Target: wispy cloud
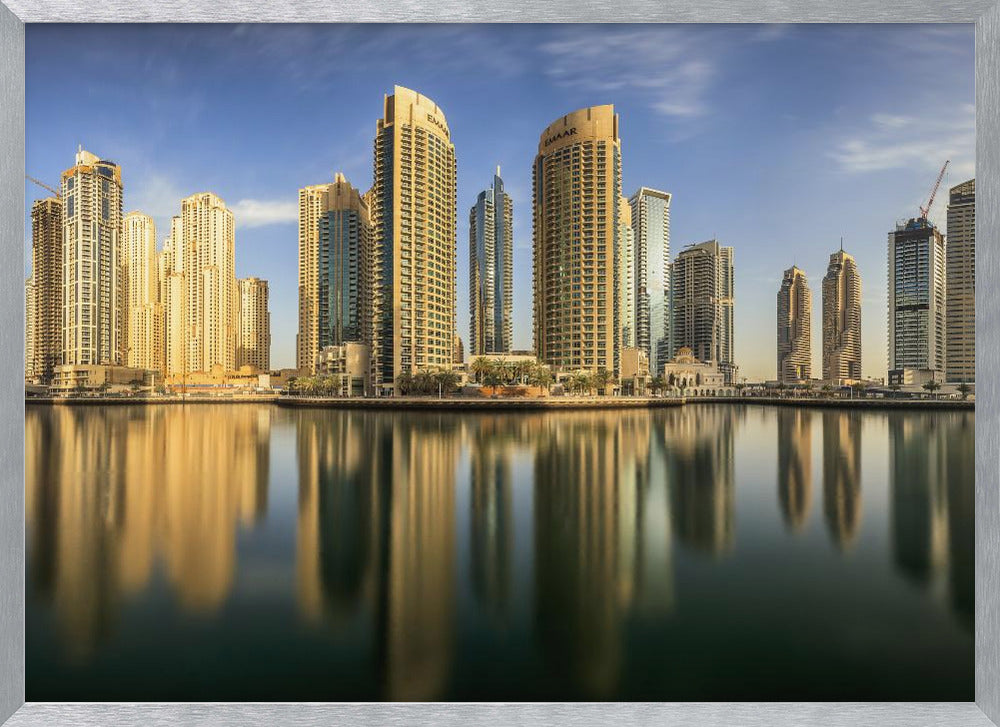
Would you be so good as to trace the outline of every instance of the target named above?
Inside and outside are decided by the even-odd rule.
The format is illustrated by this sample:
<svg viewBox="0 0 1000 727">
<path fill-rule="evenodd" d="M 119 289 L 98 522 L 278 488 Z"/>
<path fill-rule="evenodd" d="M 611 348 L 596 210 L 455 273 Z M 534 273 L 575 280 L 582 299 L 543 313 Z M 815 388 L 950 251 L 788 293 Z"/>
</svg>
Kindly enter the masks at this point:
<svg viewBox="0 0 1000 727">
<path fill-rule="evenodd" d="M 670 26 L 614 28 L 570 27 L 557 32 L 553 38 L 541 44 L 540 49 L 546 57 L 545 70 L 551 80 L 564 86 L 582 88 L 595 93 L 635 93 L 648 99 L 649 107 L 661 115 L 676 121 L 693 120 L 708 114 L 711 109 L 709 97 L 727 59 L 746 45 L 773 42 L 787 36 L 788 26 L 766 25 L 750 35 L 735 36 L 726 28 L 693 28 L 689 26 Z"/>
<path fill-rule="evenodd" d="M 156 227 L 157 238 L 163 239 L 168 235 L 170 228 L 170 220 L 172 216 L 180 214 L 182 199 L 187 196 L 171 178 L 161 174 L 155 173 L 145 177 L 137 175 L 135 181 L 130 180 L 126 187 L 127 209 L 140 211 L 153 217 Z"/>
<path fill-rule="evenodd" d="M 234 216 L 236 227 L 245 229 L 298 221 L 298 206 L 296 200 L 265 200 L 243 199 L 230 206 Z"/>
<path fill-rule="evenodd" d="M 968 103 L 949 113 L 936 109 L 931 117 L 918 118 L 880 113 L 872 115 L 867 123 L 839 142 L 829 154 L 842 170 L 849 173 L 865 173 L 898 169 L 927 170 L 939 168 L 945 159 L 951 159 L 951 171 L 958 176 L 972 176 L 975 172 L 975 108 Z"/>
<path fill-rule="evenodd" d="M 705 95 L 717 68 L 707 49 L 699 49 L 699 38 L 694 37 L 690 29 L 675 32 L 670 28 L 659 27 L 655 29 L 568 29 L 541 45 L 540 50 L 549 58 L 545 63 L 546 72 L 553 81 L 562 85 L 587 89 L 594 93 L 639 92 L 649 97 L 651 107 L 665 116 L 685 118 L 698 117 L 707 112 Z"/>
</svg>

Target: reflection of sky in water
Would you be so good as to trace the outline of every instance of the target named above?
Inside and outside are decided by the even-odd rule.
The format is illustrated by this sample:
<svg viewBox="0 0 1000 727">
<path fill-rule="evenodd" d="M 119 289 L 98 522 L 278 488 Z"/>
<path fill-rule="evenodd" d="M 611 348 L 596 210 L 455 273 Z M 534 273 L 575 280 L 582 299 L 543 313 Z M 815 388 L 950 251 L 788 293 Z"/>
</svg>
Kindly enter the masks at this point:
<svg viewBox="0 0 1000 727">
<path fill-rule="evenodd" d="M 748 699 L 971 699 L 974 415 L 692 405 L 679 410 L 492 415 L 306 411 L 223 405 L 145 408 L 27 408 L 26 419 L 28 578 L 28 689 L 30 699 Z M 173 665 L 169 684 L 156 676 Z"/>
</svg>

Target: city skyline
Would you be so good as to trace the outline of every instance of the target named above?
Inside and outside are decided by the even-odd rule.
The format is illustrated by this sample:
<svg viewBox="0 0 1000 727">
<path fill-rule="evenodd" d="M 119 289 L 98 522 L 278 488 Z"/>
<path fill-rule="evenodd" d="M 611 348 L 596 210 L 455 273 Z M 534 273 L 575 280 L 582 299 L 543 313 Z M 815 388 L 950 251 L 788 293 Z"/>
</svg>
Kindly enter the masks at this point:
<svg viewBox="0 0 1000 727">
<path fill-rule="evenodd" d="M 842 233 L 865 282 L 863 302 L 864 376 L 883 377 L 887 366 L 885 232 L 896 220 L 914 216 L 944 158 L 953 159 L 945 189 L 973 177 L 972 31 L 963 27 L 797 28 L 750 27 L 592 28 L 336 28 L 281 27 L 270 37 L 253 28 L 73 29 L 103 40 L 64 77 L 51 76 L 52 50 L 64 28 L 55 26 L 28 31 L 28 76 L 44 75 L 28 87 L 28 172 L 50 183 L 67 166 L 63 160 L 78 143 L 122 167 L 126 211 L 139 210 L 155 218 L 159 247 L 182 198 L 209 189 L 228 202 L 236 223 L 237 278 L 267 269 L 273 320 L 272 367 L 294 366 L 297 300 L 295 283 L 297 190 L 343 171 L 357 188 L 366 190 L 372 181 L 371 145 L 380 99 L 398 83 L 426 93 L 447 112 L 458 161 L 457 207 L 467 210 L 498 163 L 514 203 L 514 348 L 531 348 L 531 160 L 540 129 L 571 110 L 612 102 L 621 119 L 623 195 L 647 185 L 671 193 L 671 254 L 710 236 L 736 249 L 735 361 L 744 377 L 773 378 L 774 358 L 752 342 L 773 335 L 773 295 L 783 270 L 794 264 L 816 281 Z M 114 68 L 117 87 L 143 90 L 137 107 L 69 118 L 47 111 L 62 84 L 71 82 L 106 104 L 120 92 L 94 79 L 102 68 Z M 279 105 L 306 111 L 328 107 L 309 100 L 324 83 L 353 100 L 329 122 L 336 131 L 330 142 L 296 141 L 299 119 L 289 121 Z M 505 94 L 504 114 L 481 104 L 470 73 L 449 58 L 446 48 L 477 52 L 477 40 L 499 51 L 490 63 L 513 61 L 498 72 L 493 95 Z M 339 70 L 309 78 L 302 73 L 308 50 L 329 39 L 366 41 L 346 55 L 372 64 L 364 79 L 347 82 Z M 750 68 L 778 70 L 782 58 L 806 44 L 815 49 L 810 70 L 824 81 L 784 69 L 768 83 L 757 79 L 730 101 L 754 100 L 739 129 L 726 120 L 723 103 Z M 208 92 L 234 71 L 233 58 L 248 62 L 247 73 L 268 60 L 277 70 L 255 76 L 254 106 L 272 106 L 253 121 L 242 116 L 236 133 L 218 115 L 247 101 L 237 97 L 245 85 L 215 96 Z M 615 48 L 675 70 L 653 85 L 616 74 Z M 370 57 L 375 44 L 389 34 L 413 57 L 405 70 Z M 906 66 L 890 58 L 872 73 L 873 33 L 890 45 L 915 44 Z M 925 76 L 921 92 L 953 108 L 947 119 L 897 89 L 920 70 Z M 826 205 L 837 219 L 828 236 L 811 234 L 806 247 L 801 234 Z M 459 242 L 456 285 L 460 299 L 468 288 L 468 250 Z M 697 44 L 708 36 L 727 39 L 727 52 L 706 58 Z M 549 61 L 538 75 L 516 57 L 519 48 Z M 26 232 L 30 232 L 30 203 L 44 195 L 30 183 L 26 188 Z M 947 200 L 940 196 L 930 218 L 943 230 Z M 821 326 L 813 325 L 812 369 L 818 371 Z M 468 310 L 458 305 L 456 327 L 459 336 L 469 330 Z M 196 62 L 218 73 L 211 80 L 193 82 Z M 826 93 L 789 94 L 787 87 L 808 82 Z M 201 134 L 170 153 L 171 141 L 196 132 Z M 469 239 L 465 216 L 459 214 L 457 240 Z M 415 43 L 426 34 L 438 51 L 420 50 Z M 175 107 L 183 110 L 167 125 L 161 117 Z M 570 55 L 579 59 L 578 69 L 566 65 Z M 147 111 L 163 103 L 159 117 Z"/>
</svg>

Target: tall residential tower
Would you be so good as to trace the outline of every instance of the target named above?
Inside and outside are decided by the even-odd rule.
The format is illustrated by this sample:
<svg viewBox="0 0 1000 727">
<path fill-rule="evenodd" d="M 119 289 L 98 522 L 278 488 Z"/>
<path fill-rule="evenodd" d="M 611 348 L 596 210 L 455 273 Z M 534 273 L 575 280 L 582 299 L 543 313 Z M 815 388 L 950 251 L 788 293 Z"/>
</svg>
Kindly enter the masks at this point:
<svg viewBox="0 0 1000 727">
<path fill-rule="evenodd" d="M 831 255 L 822 286 L 822 378 L 827 381 L 855 381 L 862 379 L 861 306 L 861 281 L 855 259 L 841 249 Z"/>
<path fill-rule="evenodd" d="M 946 275 L 947 308 L 946 313 L 946 353 L 947 381 L 955 383 L 975 382 L 975 180 L 973 179 L 951 188 L 947 216 Z"/>
<path fill-rule="evenodd" d="M 432 100 L 414 91 L 396 85 L 393 95 L 385 97 L 383 117 L 378 120 L 374 148 L 374 186 L 370 193 L 374 239 L 373 336 L 372 357 L 376 383 L 388 391 L 400 374 L 429 369 L 452 367 L 455 326 L 456 289 L 456 157 L 444 112 Z"/>
<path fill-rule="evenodd" d="M 268 281 L 255 277 L 237 280 L 239 295 L 239 312 L 236 351 L 236 367 L 248 366 L 266 372 L 270 370 L 270 347 L 271 343 Z"/>
<path fill-rule="evenodd" d="M 512 347 L 513 247 L 513 205 L 511 197 L 504 189 L 498 166 L 491 187 L 479 193 L 476 203 L 470 210 L 470 352 L 472 356 L 496 353 L 509 353 Z"/>
<path fill-rule="evenodd" d="M 811 292 L 804 272 L 794 266 L 785 271 L 781 285 L 777 295 L 777 378 L 779 382 L 792 383 L 810 380 L 811 376 Z"/>
<path fill-rule="evenodd" d="M 325 347 L 351 342 L 372 343 L 372 230 L 367 199 L 347 181 L 343 174 L 337 173 L 332 184 L 315 185 L 300 190 L 299 229 L 299 329 L 297 339 L 297 368 L 313 372 L 317 354 Z"/>
<path fill-rule="evenodd" d="M 898 225 L 888 236 L 889 369 L 894 370 L 912 369 L 944 375 L 945 367 L 945 305 L 946 299 L 945 240 L 939 230 L 923 216 Z"/>
<path fill-rule="evenodd" d="M 75 165 L 61 174 L 61 196 L 64 205 L 62 271 L 62 364 L 101 364 L 120 365 L 124 363 L 126 347 L 125 294 L 125 266 L 122 235 L 122 184 L 120 167 L 112 161 L 103 160 L 80 147 L 76 155 Z"/>
<path fill-rule="evenodd" d="M 736 367 L 733 359 L 734 349 L 734 281 L 733 248 L 720 246 L 716 239 L 701 243 L 689 245 L 682 250 L 671 267 L 671 299 L 673 356 L 682 347 L 688 347 L 699 361 L 716 363 L 727 384 L 735 383 Z"/>
<path fill-rule="evenodd" d="M 32 340 L 28 342 L 32 350 L 32 375 L 43 383 L 51 381 L 54 367 L 62 363 L 63 284 L 63 204 L 59 198 L 50 197 L 33 202 L 31 211 L 32 231 L 32 259 L 31 290 L 33 298 L 29 305 L 33 308 Z"/>
<path fill-rule="evenodd" d="M 637 346 L 647 352 L 651 371 L 661 374 L 664 364 L 674 355 L 671 340 L 671 314 L 669 309 L 670 259 L 669 231 L 671 194 L 642 186 L 630 199 L 635 249 L 635 266 Z"/>
<path fill-rule="evenodd" d="M 577 110 L 553 122 L 540 136 L 533 172 L 534 333 L 536 355 L 547 365 L 568 369 L 607 370 L 617 375 L 619 364 L 619 322 L 616 260 L 619 241 L 618 211 L 621 194 L 621 148 L 618 130 L 618 117 L 610 104 Z"/>
<path fill-rule="evenodd" d="M 163 310 L 160 301 L 159 267 L 156 255 L 155 226 L 152 217 L 139 212 L 131 212 L 124 216 L 125 295 L 126 327 L 126 366 L 164 372 Z"/>
</svg>

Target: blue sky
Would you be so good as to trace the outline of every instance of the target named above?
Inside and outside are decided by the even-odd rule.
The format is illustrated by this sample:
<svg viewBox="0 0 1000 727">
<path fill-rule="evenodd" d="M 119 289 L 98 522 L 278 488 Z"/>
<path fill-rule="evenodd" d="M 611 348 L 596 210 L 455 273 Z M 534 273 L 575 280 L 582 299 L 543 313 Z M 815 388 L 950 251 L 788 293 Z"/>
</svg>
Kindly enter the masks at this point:
<svg viewBox="0 0 1000 727">
<path fill-rule="evenodd" d="M 218 193 L 235 212 L 237 276 L 262 276 L 271 282 L 272 366 L 293 366 L 297 312 L 297 189 L 330 180 L 340 170 L 362 191 L 372 182 L 371 146 L 384 95 L 399 83 L 435 99 L 449 121 L 458 162 L 458 330 L 468 340 L 468 209 L 498 163 L 515 204 L 515 347 L 531 348 L 531 168 L 541 130 L 561 115 L 582 107 L 613 102 L 621 118 L 624 193 L 645 185 L 673 192 L 671 231 L 672 258 L 685 245 L 714 237 L 736 249 L 736 360 L 748 378 L 775 377 L 775 298 L 783 270 L 794 263 L 806 271 L 813 293 L 814 376 L 819 374 L 821 282 L 829 255 L 841 244 L 857 258 L 863 279 L 863 367 L 865 375 L 886 375 L 886 236 L 897 220 L 917 213 L 946 157 L 953 161 L 942 188 L 974 176 L 974 31 L 971 25 L 738 26 L 196 25 L 31 25 L 26 27 L 27 173 L 55 185 L 79 145 L 122 164 L 126 211 L 141 209 L 155 218 L 160 247 L 183 197 L 203 190 Z M 46 192 L 26 184 L 26 276 L 30 271 L 30 203 Z M 930 217 L 943 225 L 947 192 L 941 192 Z"/>
</svg>

